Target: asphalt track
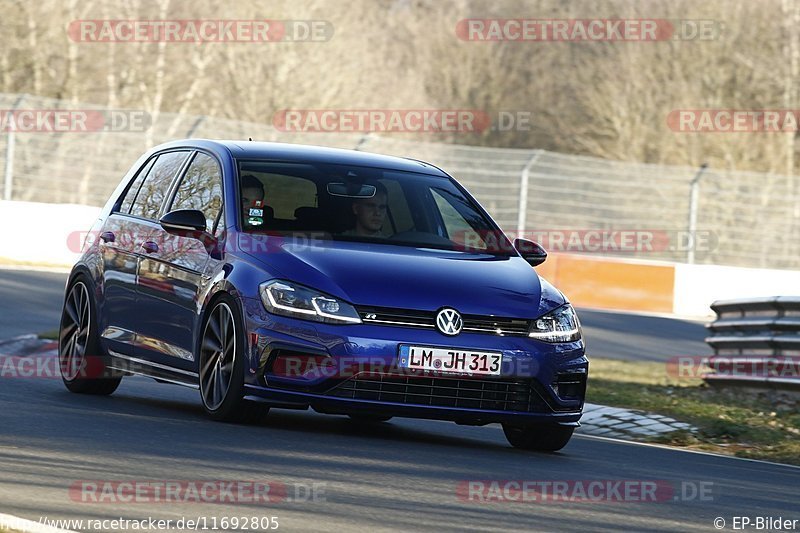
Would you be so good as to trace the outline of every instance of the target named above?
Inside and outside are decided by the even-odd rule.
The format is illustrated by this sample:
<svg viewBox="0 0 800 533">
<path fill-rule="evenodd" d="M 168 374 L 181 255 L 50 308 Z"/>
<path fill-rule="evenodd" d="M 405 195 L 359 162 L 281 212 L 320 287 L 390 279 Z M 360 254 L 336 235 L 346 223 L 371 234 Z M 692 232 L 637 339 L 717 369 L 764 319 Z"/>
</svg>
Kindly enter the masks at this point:
<svg viewBox="0 0 800 533">
<path fill-rule="evenodd" d="M 36 521 L 45 516 L 49 519 L 205 519 L 209 526 L 213 517 L 277 517 L 282 531 L 465 531 L 584 531 L 607 530 L 660 531 L 714 531 L 714 519 L 724 518 L 728 530 L 734 525 L 734 517 L 800 519 L 797 499 L 800 469 L 577 435 L 559 454 L 534 454 L 509 448 L 498 426 L 465 427 L 443 422 L 397 419 L 385 424 L 362 425 L 346 418 L 274 409 L 263 423 L 248 426 L 215 423 L 204 418 L 196 391 L 140 378 L 126 378 L 112 397 L 88 397 L 68 393 L 58 379 L 20 377 L 0 380 L 0 512 Z M 291 500 L 268 503 L 129 502 L 116 496 L 99 503 L 84 502 L 69 489 L 84 480 L 115 482 L 172 481 L 252 481 L 285 484 Z M 479 502 L 459 497 L 458 486 L 468 480 L 568 481 L 572 487 L 594 480 L 606 482 L 653 482 L 673 489 L 653 502 L 624 497 L 619 501 L 573 501 Z M 0 336 L 55 328 L 63 274 L 0 271 Z M 668 346 L 667 319 L 608 313 L 582 312 L 589 344 L 599 347 L 632 346 L 624 357 L 655 358 L 655 348 Z M 317 501 L 294 497 L 296 488 L 317 484 Z M 647 357 L 638 345 L 640 335 L 648 339 Z M 694 329 L 695 323 L 671 327 Z M 593 339 L 592 330 L 607 334 Z"/>
<path fill-rule="evenodd" d="M 126 378 L 115 396 L 100 398 L 68 394 L 58 379 L 18 379 L 4 379 L 0 391 L 0 500 L 3 512 L 37 521 L 43 516 L 62 519 L 117 518 L 141 519 L 151 517 L 176 520 L 182 517 L 278 516 L 282 531 L 452 530 L 565 531 L 593 530 L 712 531 L 715 517 L 722 517 L 731 525 L 733 516 L 800 518 L 797 497 L 800 469 L 579 436 L 558 454 L 536 454 L 510 449 L 498 427 L 464 427 L 442 422 L 402 420 L 371 426 L 360 425 L 345 418 L 302 412 L 274 410 L 264 423 L 248 426 L 220 424 L 204 419 L 195 391 L 139 378 Z M 114 498 L 110 503 L 83 503 L 70 497 L 70 487 L 82 480 L 137 481 L 146 480 L 255 480 L 290 484 L 324 483 L 324 495 L 315 502 L 303 501 L 235 505 L 197 502 L 127 503 Z M 667 501 L 563 502 L 474 502 L 457 498 L 457 485 L 464 480 L 650 480 L 676 488 Z M 681 487 L 700 487 L 703 483 L 711 500 L 680 501 Z"/>
</svg>

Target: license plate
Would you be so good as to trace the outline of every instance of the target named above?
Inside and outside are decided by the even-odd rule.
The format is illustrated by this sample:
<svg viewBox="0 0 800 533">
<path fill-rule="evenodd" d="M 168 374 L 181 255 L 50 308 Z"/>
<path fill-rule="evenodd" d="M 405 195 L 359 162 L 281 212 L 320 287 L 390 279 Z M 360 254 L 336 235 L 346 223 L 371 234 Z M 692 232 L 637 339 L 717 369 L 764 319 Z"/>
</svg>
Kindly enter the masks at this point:
<svg viewBox="0 0 800 533">
<path fill-rule="evenodd" d="M 399 366 L 402 368 L 434 371 L 445 373 L 450 373 L 488 375 L 501 375 L 502 354 L 498 352 L 489 352 L 450 348 L 440 348 L 434 347 L 401 345 L 400 349 Z"/>
</svg>

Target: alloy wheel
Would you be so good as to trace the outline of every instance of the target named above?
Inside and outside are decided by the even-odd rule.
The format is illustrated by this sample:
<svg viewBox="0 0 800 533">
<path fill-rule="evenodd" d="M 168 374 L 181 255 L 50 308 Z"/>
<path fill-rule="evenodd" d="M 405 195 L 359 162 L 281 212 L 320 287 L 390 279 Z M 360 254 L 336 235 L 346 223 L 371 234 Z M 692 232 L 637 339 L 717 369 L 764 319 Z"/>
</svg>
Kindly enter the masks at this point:
<svg viewBox="0 0 800 533">
<path fill-rule="evenodd" d="M 225 303 L 220 303 L 213 310 L 209 317 L 203 334 L 200 355 L 200 378 L 201 396 L 207 408 L 211 411 L 218 410 L 226 398 L 230 389 L 233 377 L 236 352 L 236 327 L 230 307 Z"/>
<path fill-rule="evenodd" d="M 59 353 L 61 373 L 65 380 L 72 381 L 78 377 L 85 367 L 91 324 L 91 318 L 89 298 L 89 292 L 83 281 L 74 284 L 66 298 L 59 337 Z"/>
</svg>

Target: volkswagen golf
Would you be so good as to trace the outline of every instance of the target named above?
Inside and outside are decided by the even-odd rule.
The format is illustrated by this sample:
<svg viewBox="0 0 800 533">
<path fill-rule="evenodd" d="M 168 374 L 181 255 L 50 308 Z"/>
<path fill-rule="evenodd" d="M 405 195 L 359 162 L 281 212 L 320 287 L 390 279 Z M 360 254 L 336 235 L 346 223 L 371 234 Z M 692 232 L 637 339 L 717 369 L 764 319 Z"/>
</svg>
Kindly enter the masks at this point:
<svg viewBox="0 0 800 533">
<path fill-rule="evenodd" d="M 512 447 L 554 452 L 567 444 L 582 415 L 588 368 L 579 320 L 566 297 L 533 269 L 547 258 L 539 244 L 519 238 L 511 242 L 478 202 L 452 177 L 435 166 L 417 160 L 318 147 L 285 144 L 192 139 L 160 145 L 142 156 L 124 177 L 89 232 L 81 256 L 68 277 L 59 335 L 59 358 L 64 383 L 71 392 L 101 395 L 113 394 L 123 377 L 137 375 L 197 389 L 204 409 L 211 418 L 225 422 L 260 419 L 270 408 L 306 409 L 378 424 L 397 416 L 445 420 L 467 425 L 500 424 Z"/>
</svg>

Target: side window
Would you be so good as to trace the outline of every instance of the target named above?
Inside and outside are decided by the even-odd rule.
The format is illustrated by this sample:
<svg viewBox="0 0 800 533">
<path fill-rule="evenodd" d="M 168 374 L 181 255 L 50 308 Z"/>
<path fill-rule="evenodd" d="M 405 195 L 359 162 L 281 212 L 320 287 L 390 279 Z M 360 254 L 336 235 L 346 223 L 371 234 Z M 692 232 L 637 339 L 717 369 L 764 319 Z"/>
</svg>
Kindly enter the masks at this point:
<svg viewBox="0 0 800 533">
<path fill-rule="evenodd" d="M 221 210 L 223 197 L 221 173 L 219 166 L 214 158 L 199 152 L 191 163 L 177 190 L 169 211 L 181 209 L 189 209 L 202 211 L 206 218 L 207 230 L 212 231 L 216 220 Z"/>
<path fill-rule="evenodd" d="M 162 204 L 169 191 L 173 179 L 184 162 L 189 152 L 185 151 L 171 152 L 159 155 L 155 163 L 143 183 L 130 211 L 132 215 L 153 219 L 157 218 Z"/>
<path fill-rule="evenodd" d="M 142 183 L 154 164 L 156 159 L 154 156 L 145 165 L 136 176 L 126 192 L 123 200 L 118 212 L 127 214 L 130 213 L 130 209 L 135 200 Z"/>
<path fill-rule="evenodd" d="M 274 218 L 279 219 L 293 220 L 299 207 L 317 207 L 317 189 L 314 182 L 304 178 L 275 174 L 262 174 L 256 177 L 260 177 L 265 189 L 264 204 L 271 207 L 274 211 Z"/>
<path fill-rule="evenodd" d="M 474 248 L 485 249 L 486 245 L 485 241 L 480 235 L 459 212 L 440 192 L 435 189 L 430 189 L 437 207 L 440 212 L 449 239 L 454 242 L 464 245 L 468 245 Z"/>
</svg>

